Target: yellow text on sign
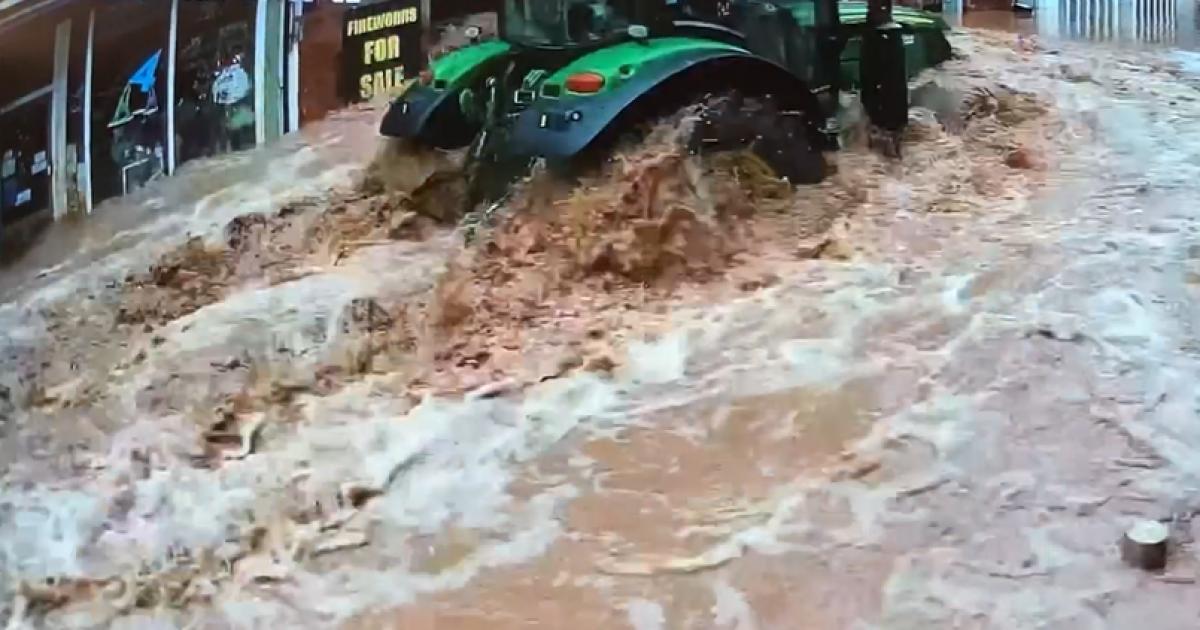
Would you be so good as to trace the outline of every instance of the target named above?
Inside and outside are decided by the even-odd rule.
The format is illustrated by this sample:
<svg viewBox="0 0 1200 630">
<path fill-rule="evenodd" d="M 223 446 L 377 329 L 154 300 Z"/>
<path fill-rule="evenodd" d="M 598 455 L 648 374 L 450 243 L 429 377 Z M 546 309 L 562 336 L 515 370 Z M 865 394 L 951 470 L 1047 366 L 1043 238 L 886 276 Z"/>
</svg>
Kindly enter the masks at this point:
<svg viewBox="0 0 1200 630">
<path fill-rule="evenodd" d="M 360 97 L 365 100 L 369 100 L 381 95 L 398 93 L 405 83 L 404 69 L 402 65 L 401 67 L 377 71 L 360 76 L 359 82 L 360 92 Z"/>
<path fill-rule="evenodd" d="M 377 15 L 352 20 L 347 23 L 346 36 L 352 36 L 361 35 L 388 28 L 410 24 L 418 22 L 419 15 L 416 6 L 390 11 Z"/>
<path fill-rule="evenodd" d="M 399 35 L 393 35 L 388 37 L 367 41 L 363 43 L 363 64 L 366 65 L 389 61 L 401 57 L 401 41 Z"/>
</svg>

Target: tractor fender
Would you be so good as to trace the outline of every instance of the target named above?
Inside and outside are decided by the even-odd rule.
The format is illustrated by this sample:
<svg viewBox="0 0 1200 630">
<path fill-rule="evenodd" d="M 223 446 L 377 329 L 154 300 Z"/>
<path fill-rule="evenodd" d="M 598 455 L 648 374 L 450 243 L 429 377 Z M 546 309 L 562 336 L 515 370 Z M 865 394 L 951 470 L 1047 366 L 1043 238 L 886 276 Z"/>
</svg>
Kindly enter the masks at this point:
<svg viewBox="0 0 1200 630">
<path fill-rule="evenodd" d="M 417 139 L 429 144 L 445 148 L 456 148 L 468 144 L 477 130 L 478 124 L 468 121 L 460 110 L 458 99 L 462 90 L 471 86 L 482 77 L 493 73 L 507 58 L 512 46 L 502 41 L 492 40 L 456 50 L 432 62 L 429 69 L 433 78 L 429 85 L 414 84 L 390 104 L 380 124 L 380 132 L 383 136 Z"/>
<path fill-rule="evenodd" d="M 545 94 L 517 116 L 505 152 L 511 155 L 557 159 L 573 157 L 601 138 L 619 134 L 628 126 L 658 115 L 668 114 L 706 94 L 735 90 L 754 96 L 772 95 L 782 108 L 798 109 L 809 114 L 806 118 L 815 142 L 824 117 L 816 97 L 804 81 L 777 64 L 739 47 L 718 42 L 689 40 L 694 45 L 677 47 L 668 53 L 644 59 L 630 70 L 631 63 L 620 64 L 608 72 L 602 63 L 589 62 L 588 56 L 579 59 L 546 80 L 547 85 L 562 80 L 574 72 L 587 71 L 602 74 L 606 79 L 606 89 L 594 94 L 577 94 L 564 90 L 562 98 L 544 98 Z M 623 46 L 653 46 L 656 40 L 645 43 L 630 43 Z"/>
</svg>

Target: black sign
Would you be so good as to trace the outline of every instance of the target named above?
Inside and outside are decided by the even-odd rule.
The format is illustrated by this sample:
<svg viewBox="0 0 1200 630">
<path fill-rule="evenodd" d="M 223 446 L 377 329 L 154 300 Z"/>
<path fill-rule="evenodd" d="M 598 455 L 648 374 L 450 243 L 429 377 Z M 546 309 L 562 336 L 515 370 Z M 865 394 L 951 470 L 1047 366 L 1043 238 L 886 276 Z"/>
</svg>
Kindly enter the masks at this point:
<svg viewBox="0 0 1200 630">
<path fill-rule="evenodd" d="M 393 91 L 400 86 L 407 77 L 415 76 L 420 69 L 422 60 L 421 39 L 421 16 L 417 3 L 412 0 L 399 0 L 392 2 L 380 2 L 346 11 L 343 27 L 343 68 L 342 84 L 345 98 L 351 102 L 364 101 Z"/>
</svg>

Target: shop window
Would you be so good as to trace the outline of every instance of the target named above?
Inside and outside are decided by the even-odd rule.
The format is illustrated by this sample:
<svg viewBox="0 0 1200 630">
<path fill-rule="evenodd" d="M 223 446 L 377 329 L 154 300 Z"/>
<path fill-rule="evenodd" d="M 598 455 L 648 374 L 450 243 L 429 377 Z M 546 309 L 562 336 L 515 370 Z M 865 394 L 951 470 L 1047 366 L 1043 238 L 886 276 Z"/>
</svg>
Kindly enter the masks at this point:
<svg viewBox="0 0 1200 630">
<path fill-rule="evenodd" d="M 180 3 L 178 38 L 179 46 L 176 76 L 176 148 L 178 162 L 254 147 L 256 140 L 254 102 L 254 3 Z"/>
<path fill-rule="evenodd" d="M 0 216 L 4 223 L 12 223 L 50 206 L 50 158 L 48 149 L 50 97 L 46 95 L 24 104 L 0 115 Z"/>
<path fill-rule="evenodd" d="M 20 25 L 20 29 L 12 29 L 0 36 L 0 117 L 0 223 L 12 223 L 50 207 L 50 94 L 47 90 L 53 78 L 54 37 L 55 19 L 43 18 Z"/>
<path fill-rule="evenodd" d="M 93 86 L 92 125 L 92 162 L 93 193 L 95 201 L 129 193 L 165 173 L 166 91 L 166 46 L 169 35 L 170 3 L 114 0 L 96 13 Z"/>
</svg>

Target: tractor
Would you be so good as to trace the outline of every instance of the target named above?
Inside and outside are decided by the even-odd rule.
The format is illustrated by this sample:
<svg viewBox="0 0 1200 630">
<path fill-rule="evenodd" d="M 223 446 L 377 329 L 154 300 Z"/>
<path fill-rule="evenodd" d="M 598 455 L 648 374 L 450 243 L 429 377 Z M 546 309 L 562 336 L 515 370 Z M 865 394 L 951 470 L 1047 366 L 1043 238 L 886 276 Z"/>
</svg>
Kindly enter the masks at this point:
<svg viewBox="0 0 1200 630">
<path fill-rule="evenodd" d="M 415 83 L 391 103 L 381 123 L 381 135 L 440 149 L 466 148 L 471 205 L 495 199 L 538 158 L 553 166 L 577 165 L 606 154 L 618 140 L 684 108 L 697 112 L 686 142 L 690 152 L 751 151 L 779 176 L 794 184 L 818 183 L 829 173 L 823 152 L 839 149 L 837 118 L 842 93 L 856 88 L 870 124 L 872 144 L 897 157 L 900 137 L 908 118 L 908 80 L 917 72 L 951 57 L 945 23 L 935 14 L 891 6 L 891 0 L 870 0 L 866 3 L 827 0 L 504 0 L 499 21 L 499 37 L 462 47 L 431 62 Z"/>
</svg>

